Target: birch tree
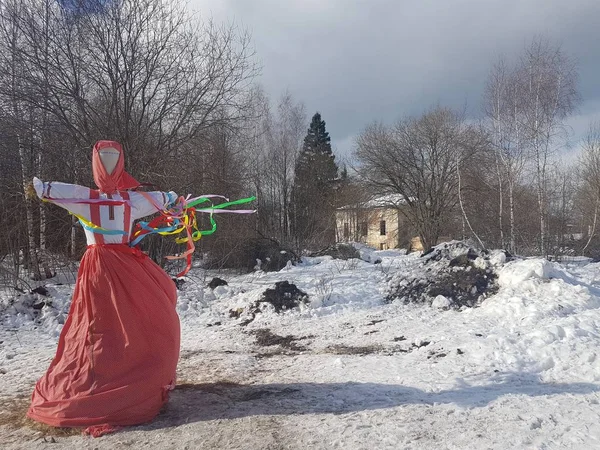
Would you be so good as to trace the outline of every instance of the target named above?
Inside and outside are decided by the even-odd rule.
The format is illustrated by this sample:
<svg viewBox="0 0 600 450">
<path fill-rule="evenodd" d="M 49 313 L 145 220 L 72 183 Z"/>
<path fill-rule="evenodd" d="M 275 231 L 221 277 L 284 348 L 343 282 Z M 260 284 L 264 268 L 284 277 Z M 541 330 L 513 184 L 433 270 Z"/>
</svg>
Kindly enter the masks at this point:
<svg viewBox="0 0 600 450">
<path fill-rule="evenodd" d="M 307 120 L 304 105 L 294 101 L 290 94 L 286 92 L 281 97 L 275 113 L 268 125 L 266 137 L 267 141 L 267 157 L 265 163 L 265 168 L 269 168 L 268 172 L 263 172 L 269 184 L 269 196 L 272 202 L 275 233 L 281 243 L 292 244 L 291 229 L 291 212 L 292 190 L 294 179 L 294 170 L 302 144 Z"/>
<path fill-rule="evenodd" d="M 576 226 L 580 225 L 574 205 L 577 183 L 576 178 L 577 174 L 575 164 L 565 160 L 554 162 L 548 175 L 549 180 L 548 205 L 549 218 L 548 223 L 548 253 L 553 254 L 557 256 L 570 251 L 575 251 L 579 246 L 574 234 L 582 231 Z"/>
<path fill-rule="evenodd" d="M 507 65 L 504 58 L 500 58 L 494 65 L 489 74 L 484 93 L 483 109 L 484 113 L 492 140 L 494 153 L 495 173 L 497 185 L 498 197 L 498 214 L 497 218 L 499 233 L 499 242 L 502 248 L 506 246 L 504 230 L 504 184 L 507 168 L 505 162 L 505 152 L 508 135 L 507 124 L 507 106 L 509 90 L 509 77 Z"/>
<path fill-rule="evenodd" d="M 7 93 L 4 100 L 6 115 L 9 125 L 12 139 L 19 163 L 19 169 L 20 181 L 24 192 L 32 177 L 34 172 L 35 155 L 28 151 L 32 144 L 32 129 L 25 120 L 31 109 L 24 105 L 19 100 L 17 93 L 22 88 L 25 72 L 19 50 L 25 43 L 16 22 L 22 13 L 22 5 L 15 0 L 6 4 L 2 11 L 8 19 L 0 31 L 6 54 L 2 59 L 0 68 L 5 75 L 4 88 Z M 38 280 L 42 278 L 38 261 L 38 247 L 35 239 L 34 218 L 35 203 L 33 199 L 24 197 L 24 219 L 27 233 L 26 265 L 33 279 Z"/>
<path fill-rule="evenodd" d="M 573 111 L 578 101 L 576 64 L 558 47 L 541 38 L 536 38 L 525 51 L 518 68 L 519 80 L 522 84 L 523 113 L 525 130 L 532 158 L 538 205 L 539 223 L 539 251 L 544 255 L 547 251 L 547 183 L 549 166 L 558 149 L 563 146 L 567 134 L 566 119 Z"/>
<path fill-rule="evenodd" d="M 531 175 L 530 180 L 535 189 L 538 214 L 538 252 L 543 253 L 547 252 L 548 214 L 548 173 L 559 148 L 565 144 L 567 134 L 566 119 L 573 111 L 579 99 L 576 88 L 577 75 L 576 66 L 559 47 L 554 46 L 542 38 L 536 38 L 525 50 L 518 62 L 511 66 L 501 57 L 490 72 L 484 94 L 483 107 L 487 129 L 492 137 L 496 166 L 498 200 L 498 220 L 500 232 L 500 243 L 514 253 L 516 249 L 517 221 L 515 199 L 515 191 L 525 180 L 528 171 Z M 504 225 L 504 208 L 505 193 L 508 201 L 509 235 L 505 240 Z"/>
<path fill-rule="evenodd" d="M 579 169 L 581 176 L 582 183 L 579 189 L 579 197 L 583 200 L 587 210 L 592 212 L 591 217 L 588 221 L 587 240 L 582 249 L 582 253 L 585 254 L 593 239 L 596 235 L 598 228 L 598 215 L 600 211 L 600 124 L 598 123 L 591 124 L 585 140 L 581 156 L 579 162 Z"/>
</svg>

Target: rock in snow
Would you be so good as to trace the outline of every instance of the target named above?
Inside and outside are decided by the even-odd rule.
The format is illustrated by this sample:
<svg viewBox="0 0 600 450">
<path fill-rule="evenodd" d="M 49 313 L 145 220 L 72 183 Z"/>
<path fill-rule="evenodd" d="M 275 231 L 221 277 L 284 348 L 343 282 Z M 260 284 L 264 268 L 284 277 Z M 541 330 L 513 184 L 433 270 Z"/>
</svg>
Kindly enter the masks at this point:
<svg viewBox="0 0 600 450">
<path fill-rule="evenodd" d="M 449 308 L 452 304 L 452 303 L 449 299 L 442 295 L 437 295 L 432 302 L 432 307 L 436 308 L 445 309 Z"/>
</svg>

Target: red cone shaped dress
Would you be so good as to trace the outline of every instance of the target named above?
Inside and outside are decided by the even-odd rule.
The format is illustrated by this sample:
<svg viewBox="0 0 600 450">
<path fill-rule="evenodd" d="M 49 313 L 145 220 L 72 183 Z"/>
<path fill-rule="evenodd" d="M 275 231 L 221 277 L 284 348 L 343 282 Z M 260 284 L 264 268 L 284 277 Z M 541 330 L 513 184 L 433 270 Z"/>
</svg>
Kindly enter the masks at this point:
<svg viewBox="0 0 600 450">
<path fill-rule="evenodd" d="M 69 313 L 61 333 L 56 354 L 46 373 L 37 383 L 27 415 L 34 420 L 61 427 L 90 427 L 91 434 L 98 435 L 117 426 L 139 424 L 153 419 L 167 399 L 168 391 L 174 387 L 180 344 L 179 320 L 176 311 L 176 288 L 170 277 L 146 255 L 127 245 L 134 220 L 156 212 L 156 205 L 164 206 L 176 200 L 175 193 L 125 191 L 139 184 L 124 171 L 122 148 L 117 142 L 99 141 L 94 148 L 93 159 L 94 178 L 99 190 L 58 182 L 44 183 L 35 178 L 34 186 L 40 197 L 58 204 L 95 225 L 107 230 L 123 230 L 126 234 L 102 234 L 92 231 L 94 226 L 86 228 L 88 248 L 82 259 Z M 106 171 L 99 153 L 105 147 L 119 152 L 115 169 Z M 80 203 L 89 199 L 94 203 Z"/>
</svg>

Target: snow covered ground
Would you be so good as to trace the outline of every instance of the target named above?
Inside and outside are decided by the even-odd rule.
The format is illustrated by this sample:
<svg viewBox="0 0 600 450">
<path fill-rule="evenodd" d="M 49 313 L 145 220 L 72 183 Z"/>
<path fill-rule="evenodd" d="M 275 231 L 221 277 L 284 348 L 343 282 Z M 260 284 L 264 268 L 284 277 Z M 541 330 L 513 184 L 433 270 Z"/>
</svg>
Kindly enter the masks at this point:
<svg viewBox="0 0 600 450">
<path fill-rule="evenodd" d="M 361 260 L 334 260 L 329 257 L 306 258 L 301 265 L 285 268 L 281 272 L 240 275 L 219 274 L 230 283 L 211 291 L 206 285 L 209 276 L 198 268 L 182 287 L 178 306 L 182 324 L 182 347 L 178 371 L 179 385 L 164 412 L 150 424 L 128 428 L 98 439 L 77 435 L 50 436 L 26 423 L 1 420 L 2 415 L 23 410 L 36 379 L 45 371 L 54 353 L 58 335 L 68 307 L 71 285 L 49 286 L 53 305 L 43 306 L 35 319 L 30 305 L 43 297 L 25 296 L 2 312 L 0 330 L 0 425 L 0 448 L 27 448 L 101 449 L 105 448 L 350 449 L 600 449 L 600 264 L 582 261 L 565 266 L 538 259 L 515 260 L 505 264 L 502 257 L 494 257 L 500 291 L 483 301 L 480 307 L 455 310 L 423 305 L 384 302 L 390 286 L 398 277 L 415 278 L 426 271 L 422 258 L 395 251 L 370 252 L 361 248 Z M 279 314 L 268 308 L 253 314 L 251 305 L 262 296 L 264 290 L 285 279 L 310 295 L 310 304 Z"/>
</svg>

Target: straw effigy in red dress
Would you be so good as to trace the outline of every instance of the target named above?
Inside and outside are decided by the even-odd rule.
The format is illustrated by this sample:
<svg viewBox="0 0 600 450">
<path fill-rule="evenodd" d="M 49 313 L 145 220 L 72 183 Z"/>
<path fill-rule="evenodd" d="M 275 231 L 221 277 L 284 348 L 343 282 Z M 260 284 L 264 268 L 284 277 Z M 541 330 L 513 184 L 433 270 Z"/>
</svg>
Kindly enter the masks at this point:
<svg viewBox="0 0 600 450">
<path fill-rule="evenodd" d="M 124 171 L 123 151 L 119 143 L 100 140 L 93 149 L 93 174 L 98 190 L 76 185 L 55 182 L 45 183 L 35 178 L 34 186 L 39 197 L 65 208 L 80 218 L 84 226 L 88 245 L 80 265 L 69 314 L 60 335 L 56 354 L 44 376 L 37 383 L 27 415 L 34 420 L 53 426 L 86 428 L 87 432 L 96 436 L 112 431 L 117 427 L 142 423 L 153 419 L 167 400 L 169 390 L 174 387 L 180 343 L 180 326 L 175 307 L 177 297 L 175 285 L 168 275 L 144 253 L 128 245 L 134 220 L 146 216 L 175 201 L 177 197 L 174 193 L 128 191 L 140 184 Z"/>
</svg>

